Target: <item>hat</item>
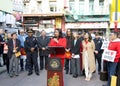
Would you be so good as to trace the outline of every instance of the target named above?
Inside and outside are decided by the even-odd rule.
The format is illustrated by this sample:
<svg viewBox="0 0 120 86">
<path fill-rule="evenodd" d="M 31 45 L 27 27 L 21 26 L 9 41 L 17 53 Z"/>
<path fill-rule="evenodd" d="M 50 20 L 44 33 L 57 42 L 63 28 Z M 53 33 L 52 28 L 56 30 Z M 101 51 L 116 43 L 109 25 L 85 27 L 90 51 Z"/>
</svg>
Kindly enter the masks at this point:
<svg viewBox="0 0 120 86">
<path fill-rule="evenodd" d="M 24 32 L 24 30 L 22 29 L 20 29 L 20 32 Z"/>
<path fill-rule="evenodd" d="M 78 32 L 78 35 L 82 35 L 83 33 L 82 32 Z"/>
<path fill-rule="evenodd" d="M 33 33 L 33 30 L 32 29 L 28 29 L 27 32 L 29 33 Z"/>
</svg>

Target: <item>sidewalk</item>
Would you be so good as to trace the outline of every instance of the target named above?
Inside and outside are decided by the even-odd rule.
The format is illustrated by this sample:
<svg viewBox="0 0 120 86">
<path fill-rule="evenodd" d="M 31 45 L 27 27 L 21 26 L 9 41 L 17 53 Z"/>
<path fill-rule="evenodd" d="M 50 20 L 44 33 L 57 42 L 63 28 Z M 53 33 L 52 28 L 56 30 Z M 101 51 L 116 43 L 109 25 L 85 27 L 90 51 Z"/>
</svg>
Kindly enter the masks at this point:
<svg viewBox="0 0 120 86">
<path fill-rule="evenodd" d="M 4 73 L 5 71 L 6 73 L 6 66 L 2 66 L 4 67 L 0 67 L 0 74 Z"/>
</svg>

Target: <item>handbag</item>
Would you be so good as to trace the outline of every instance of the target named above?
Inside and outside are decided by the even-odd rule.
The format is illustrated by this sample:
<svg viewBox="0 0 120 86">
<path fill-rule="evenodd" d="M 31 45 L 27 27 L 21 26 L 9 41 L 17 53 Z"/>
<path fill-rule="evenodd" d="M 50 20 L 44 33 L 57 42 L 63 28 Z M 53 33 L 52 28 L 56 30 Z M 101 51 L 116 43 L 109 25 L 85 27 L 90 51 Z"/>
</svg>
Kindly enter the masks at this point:
<svg viewBox="0 0 120 86">
<path fill-rule="evenodd" d="M 70 59 L 72 54 L 70 53 L 72 52 L 65 52 L 65 57 L 66 59 Z"/>
<path fill-rule="evenodd" d="M 16 52 L 15 55 L 17 57 L 21 56 L 21 52 L 19 51 L 20 52 Z"/>
<path fill-rule="evenodd" d="M 107 67 L 106 63 L 102 60 L 101 64 L 103 64 L 101 71 L 102 70 L 100 73 L 100 80 L 103 81 L 108 81 L 108 73 L 106 69 L 108 69 L 105 67 Z"/>
<path fill-rule="evenodd" d="M 107 81 L 108 79 L 108 75 L 107 71 L 104 71 L 100 72 L 100 80 L 103 81 Z"/>
<path fill-rule="evenodd" d="M 25 49 L 24 48 L 20 48 L 22 49 L 19 51 L 21 51 L 21 55 L 26 55 Z"/>
</svg>

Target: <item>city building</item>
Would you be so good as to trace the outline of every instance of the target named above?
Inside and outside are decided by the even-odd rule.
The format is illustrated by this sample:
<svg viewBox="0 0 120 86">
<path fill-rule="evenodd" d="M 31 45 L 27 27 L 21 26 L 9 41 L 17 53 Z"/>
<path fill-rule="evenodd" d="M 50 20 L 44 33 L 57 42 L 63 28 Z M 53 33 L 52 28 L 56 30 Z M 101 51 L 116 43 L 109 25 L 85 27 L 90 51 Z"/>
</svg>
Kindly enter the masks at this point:
<svg viewBox="0 0 120 86">
<path fill-rule="evenodd" d="M 65 24 L 64 9 L 64 0 L 24 0 L 24 4 L 23 19 L 23 24 L 24 28 L 32 27 L 35 30 L 39 30 L 39 31 L 43 29 L 51 31 L 52 30 L 54 30 L 54 28 L 62 28 L 63 31 L 65 31 Z"/>
</svg>

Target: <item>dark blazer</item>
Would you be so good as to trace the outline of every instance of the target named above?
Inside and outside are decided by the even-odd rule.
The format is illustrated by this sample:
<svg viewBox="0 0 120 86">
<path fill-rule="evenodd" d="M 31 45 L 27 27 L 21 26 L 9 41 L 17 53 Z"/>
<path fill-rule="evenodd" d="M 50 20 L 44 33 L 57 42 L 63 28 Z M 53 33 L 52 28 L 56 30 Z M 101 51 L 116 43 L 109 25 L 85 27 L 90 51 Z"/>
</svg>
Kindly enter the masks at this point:
<svg viewBox="0 0 120 86">
<path fill-rule="evenodd" d="M 9 39 L 11 40 L 8 40 L 8 58 L 11 58 L 13 53 L 13 47 L 14 49 L 13 43 L 13 39 Z M 20 40 L 16 39 L 16 47 L 18 47 L 17 50 L 17 52 L 20 51 L 21 47 L 20 44 Z"/>
<path fill-rule="evenodd" d="M 72 44 L 71 51 L 73 54 L 80 54 L 80 39 L 77 39 L 75 46 L 74 44 L 74 40 L 72 40 Z"/>
<path fill-rule="evenodd" d="M 43 37 L 41 36 L 37 38 L 37 42 L 39 50 L 39 52 L 40 56 L 44 56 L 48 55 L 48 45 L 50 41 L 50 38 L 46 36 L 43 40 Z M 42 47 L 46 48 L 45 52 L 44 50 L 43 52 Z"/>
<path fill-rule="evenodd" d="M 95 50 L 99 51 L 98 52 L 97 56 L 95 53 L 95 56 L 101 57 L 102 53 L 102 48 L 101 50 L 102 43 L 102 39 L 98 38 L 97 40 L 95 37 L 94 41 L 95 45 Z"/>
</svg>

